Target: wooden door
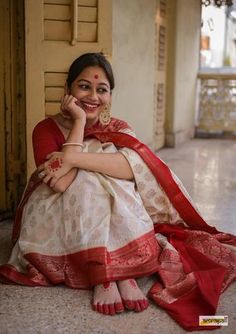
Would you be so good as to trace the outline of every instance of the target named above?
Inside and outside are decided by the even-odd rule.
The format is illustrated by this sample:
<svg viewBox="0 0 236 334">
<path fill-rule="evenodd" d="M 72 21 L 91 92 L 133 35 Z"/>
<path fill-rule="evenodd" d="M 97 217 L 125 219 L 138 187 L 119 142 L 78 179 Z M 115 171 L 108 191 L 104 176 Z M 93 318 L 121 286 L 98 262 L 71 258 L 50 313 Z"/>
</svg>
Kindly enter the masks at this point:
<svg viewBox="0 0 236 334">
<path fill-rule="evenodd" d="M 0 172 L 0 184 L 1 188 L 0 195 L 0 220 L 12 216 L 21 195 L 26 182 L 25 167 L 26 158 L 25 137 L 25 104 L 24 49 L 24 0 L 5 0 L 0 2 L 0 24 L 1 28 L 0 41 L 1 48 L 0 59 L 0 141 L 0 159 L 1 163 Z"/>
<path fill-rule="evenodd" d="M 112 43 L 112 28 L 111 24 L 112 0 L 25 0 L 25 15 L 26 33 L 25 37 L 26 51 L 26 103 L 27 125 L 27 167 L 28 177 L 35 167 L 33 158 L 31 141 L 32 131 L 37 122 L 50 115 L 58 113 L 64 85 L 68 68 L 72 61 L 81 54 L 87 52 L 99 52 L 101 51 L 109 57 L 111 57 Z"/>
<path fill-rule="evenodd" d="M 156 21 L 156 45 L 155 50 L 156 59 L 155 82 L 155 97 L 154 128 L 154 149 L 158 149 L 164 146 L 165 140 L 165 113 L 166 105 L 165 101 L 166 97 L 167 58 L 167 0 L 157 0 Z"/>
</svg>

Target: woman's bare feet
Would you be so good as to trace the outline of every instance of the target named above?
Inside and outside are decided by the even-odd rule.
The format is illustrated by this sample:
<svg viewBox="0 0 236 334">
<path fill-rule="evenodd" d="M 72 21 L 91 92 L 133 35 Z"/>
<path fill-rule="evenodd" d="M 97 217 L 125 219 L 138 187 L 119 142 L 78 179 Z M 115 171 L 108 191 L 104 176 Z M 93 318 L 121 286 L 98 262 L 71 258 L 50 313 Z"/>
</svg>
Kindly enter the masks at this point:
<svg viewBox="0 0 236 334">
<path fill-rule="evenodd" d="M 94 291 L 94 295 L 92 305 L 93 309 L 98 312 L 107 315 L 115 315 L 116 313 L 120 313 L 124 311 L 124 307 L 121 298 L 116 282 L 107 282 L 102 284 L 95 286 Z"/>
<path fill-rule="evenodd" d="M 119 281 L 117 282 L 119 291 L 124 305 L 127 309 L 137 311 L 135 312 L 140 312 L 146 309 L 149 305 L 149 303 L 147 299 L 139 288 L 135 280 L 133 279 L 126 279 L 128 280 Z"/>
</svg>

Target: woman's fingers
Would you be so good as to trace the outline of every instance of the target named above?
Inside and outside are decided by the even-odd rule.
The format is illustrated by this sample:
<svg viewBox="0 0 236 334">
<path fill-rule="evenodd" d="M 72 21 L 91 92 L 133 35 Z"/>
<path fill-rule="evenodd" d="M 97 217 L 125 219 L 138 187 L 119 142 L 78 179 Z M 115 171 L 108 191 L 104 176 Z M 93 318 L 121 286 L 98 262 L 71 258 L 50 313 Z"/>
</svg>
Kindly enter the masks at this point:
<svg viewBox="0 0 236 334">
<path fill-rule="evenodd" d="M 40 178 L 44 178 L 46 175 L 44 170 L 42 170 L 42 171 L 38 173 L 38 177 Z"/>
<path fill-rule="evenodd" d="M 51 188 L 53 188 L 58 180 L 58 178 L 55 178 L 57 177 L 50 175 L 52 174 L 50 174 L 46 175 L 43 179 L 43 182 L 49 186 Z"/>
<path fill-rule="evenodd" d="M 69 91 L 69 88 L 67 82 L 65 82 L 64 87 L 64 95 L 68 95 Z"/>
<path fill-rule="evenodd" d="M 58 180 L 58 178 L 54 177 L 53 177 L 50 182 L 50 187 L 53 188 Z"/>
<path fill-rule="evenodd" d="M 40 173 L 43 169 L 44 171 L 44 164 L 43 164 L 39 166 L 38 165 L 37 171 Z"/>
<path fill-rule="evenodd" d="M 40 178 L 44 178 L 46 175 L 45 168 L 45 164 L 44 163 L 40 165 L 40 167 L 39 165 L 37 169 L 38 173 L 38 177 Z"/>
<path fill-rule="evenodd" d="M 55 155 L 59 155 L 62 153 L 60 152 L 51 152 L 53 153 L 49 153 L 46 157 L 47 160 L 48 158 L 48 160 L 54 156 Z"/>
<path fill-rule="evenodd" d="M 51 153 L 47 155 L 46 158 L 47 159 L 49 160 L 53 155 L 55 153 Z"/>
<path fill-rule="evenodd" d="M 83 120 L 84 122 L 86 119 L 86 114 L 79 102 L 74 96 L 66 94 L 63 98 L 61 104 L 61 113 L 64 118 L 72 118 L 72 120 L 79 119 Z"/>
<path fill-rule="evenodd" d="M 61 101 L 61 105 L 60 108 L 63 115 L 63 116 L 67 117 L 66 116 L 68 117 L 69 116 L 68 114 L 69 108 L 69 104 L 71 100 L 71 96 L 67 94 L 65 94 Z"/>
<path fill-rule="evenodd" d="M 63 109 L 64 110 L 68 110 L 68 108 L 73 100 L 77 100 L 71 95 L 65 95 L 62 100 L 61 106 Z"/>
<path fill-rule="evenodd" d="M 43 182 L 46 184 L 49 182 L 52 177 L 52 175 L 48 174 L 43 178 Z"/>
</svg>

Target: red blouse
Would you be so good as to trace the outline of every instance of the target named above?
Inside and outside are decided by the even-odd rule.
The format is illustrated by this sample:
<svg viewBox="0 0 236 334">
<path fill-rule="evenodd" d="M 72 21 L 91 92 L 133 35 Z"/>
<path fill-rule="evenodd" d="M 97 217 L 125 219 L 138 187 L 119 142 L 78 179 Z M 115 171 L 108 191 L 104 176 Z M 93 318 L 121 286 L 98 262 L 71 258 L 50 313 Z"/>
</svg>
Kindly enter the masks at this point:
<svg viewBox="0 0 236 334">
<path fill-rule="evenodd" d="M 65 142 L 65 138 L 53 119 L 47 118 L 37 124 L 34 129 L 32 135 L 33 147 L 35 162 L 37 167 L 45 161 L 48 154 L 57 151 L 61 151 L 62 144 Z"/>
</svg>

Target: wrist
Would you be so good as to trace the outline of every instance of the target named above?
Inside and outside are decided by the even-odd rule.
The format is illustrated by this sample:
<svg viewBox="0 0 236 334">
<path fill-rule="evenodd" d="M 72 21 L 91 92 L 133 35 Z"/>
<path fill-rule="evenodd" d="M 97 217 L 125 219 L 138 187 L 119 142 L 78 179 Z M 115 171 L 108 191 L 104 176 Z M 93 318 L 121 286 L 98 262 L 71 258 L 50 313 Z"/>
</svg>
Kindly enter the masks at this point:
<svg viewBox="0 0 236 334">
<path fill-rule="evenodd" d="M 77 118 L 73 120 L 73 124 L 76 126 L 80 126 L 84 128 L 86 123 L 86 118 L 82 119 L 83 118 Z"/>
<path fill-rule="evenodd" d="M 74 153 L 71 154 L 71 167 L 74 168 L 79 168 L 79 160 L 80 162 L 82 152 L 76 152 L 76 154 Z"/>
</svg>

